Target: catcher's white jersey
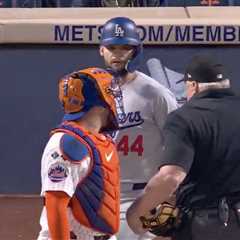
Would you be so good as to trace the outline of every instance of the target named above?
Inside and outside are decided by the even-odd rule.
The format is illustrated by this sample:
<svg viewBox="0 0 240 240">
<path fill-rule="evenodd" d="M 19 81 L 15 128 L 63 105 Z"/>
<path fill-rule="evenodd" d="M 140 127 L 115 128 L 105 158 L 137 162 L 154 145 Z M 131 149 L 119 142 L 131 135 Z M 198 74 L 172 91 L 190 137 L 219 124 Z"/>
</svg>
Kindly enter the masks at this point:
<svg viewBox="0 0 240 240">
<path fill-rule="evenodd" d="M 120 240 L 135 239 L 153 239 L 151 238 L 138 237 L 131 232 L 125 221 L 125 214 L 126 210 L 130 204 L 136 197 L 139 193 L 139 190 L 133 190 L 141 187 L 141 183 L 146 183 L 157 171 L 161 161 L 160 157 L 162 141 L 162 128 L 166 119 L 167 114 L 177 108 L 177 103 L 174 95 L 165 87 L 153 79 L 140 72 L 137 72 L 137 78 L 130 82 L 123 85 L 122 87 L 124 107 L 127 116 L 121 125 L 128 128 L 119 131 L 116 140 L 121 166 L 121 227 L 119 237 Z"/>
<path fill-rule="evenodd" d="M 61 152 L 59 147 L 61 138 L 64 133 L 55 133 L 50 139 L 43 152 L 41 169 L 42 187 L 41 194 L 43 197 L 46 191 L 62 191 L 66 193 L 71 197 L 72 197 L 75 191 L 77 185 L 82 178 L 84 178 L 88 171 L 89 166 L 91 161 L 90 157 L 85 157 L 81 162 L 81 164 L 73 164 L 67 161 L 64 161 L 61 156 Z M 68 213 L 68 217 L 70 225 L 71 230 L 76 236 L 78 240 L 82 239 L 87 240 L 94 240 L 94 235 L 98 235 L 99 233 L 92 231 L 92 230 L 81 225 L 75 219 L 72 214 L 71 210 L 69 208 Z M 50 240 L 47 221 L 46 210 L 44 206 L 40 219 L 41 230 L 38 237 L 38 240 Z M 111 240 L 117 239 L 113 236 Z"/>
</svg>

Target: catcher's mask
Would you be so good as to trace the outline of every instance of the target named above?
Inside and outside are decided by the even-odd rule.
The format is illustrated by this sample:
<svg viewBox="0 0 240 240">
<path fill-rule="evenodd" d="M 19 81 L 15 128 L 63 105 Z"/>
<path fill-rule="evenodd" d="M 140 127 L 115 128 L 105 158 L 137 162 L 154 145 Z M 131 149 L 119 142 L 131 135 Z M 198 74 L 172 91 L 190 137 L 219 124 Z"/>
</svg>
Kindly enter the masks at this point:
<svg viewBox="0 0 240 240">
<path fill-rule="evenodd" d="M 123 108 L 122 98 L 122 94 L 121 90 L 114 77 L 108 72 L 103 69 L 97 68 L 87 68 L 70 74 L 61 79 L 59 85 L 59 99 L 63 106 L 65 114 L 63 120 L 64 121 L 72 121 L 80 119 L 85 113 L 95 106 L 101 106 L 109 109 L 111 114 L 109 118 L 108 125 L 101 131 L 110 131 L 118 129 L 118 120 L 125 116 Z"/>
<path fill-rule="evenodd" d="M 135 50 L 135 51 L 131 59 L 129 59 L 123 71 L 118 74 L 122 75 L 126 72 L 134 72 L 137 68 L 140 62 L 140 60 L 142 52 L 142 44 L 138 30 L 136 24 L 131 19 L 124 17 L 116 17 L 109 20 L 104 24 L 101 32 L 101 36 L 100 43 L 102 46 L 119 45 L 126 45 L 133 46 Z"/>
</svg>

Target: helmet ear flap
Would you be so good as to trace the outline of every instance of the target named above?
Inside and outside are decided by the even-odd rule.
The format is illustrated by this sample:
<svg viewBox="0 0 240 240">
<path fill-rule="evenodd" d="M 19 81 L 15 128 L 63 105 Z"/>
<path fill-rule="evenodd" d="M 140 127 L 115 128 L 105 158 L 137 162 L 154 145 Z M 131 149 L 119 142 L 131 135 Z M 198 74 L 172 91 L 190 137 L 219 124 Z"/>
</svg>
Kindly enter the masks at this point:
<svg viewBox="0 0 240 240">
<path fill-rule="evenodd" d="M 131 59 L 129 59 L 125 67 L 125 69 L 129 72 L 134 72 L 140 64 L 141 63 L 141 59 L 143 50 L 143 47 L 141 43 L 140 45 L 136 47 L 135 51 Z"/>
</svg>

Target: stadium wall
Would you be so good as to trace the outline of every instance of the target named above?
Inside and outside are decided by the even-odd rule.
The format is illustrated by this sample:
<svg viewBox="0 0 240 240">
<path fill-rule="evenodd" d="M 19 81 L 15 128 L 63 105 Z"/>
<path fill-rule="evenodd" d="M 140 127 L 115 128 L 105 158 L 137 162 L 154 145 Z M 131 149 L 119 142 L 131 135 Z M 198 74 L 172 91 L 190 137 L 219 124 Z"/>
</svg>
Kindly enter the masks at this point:
<svg viewBox="0 0 240 240">
<path fill-rule="evenodd" d="M 175 84 L 183 76 L 184 68 L 191 57 L 198 52 L 208 53 L 222 60 L 227 67 L 235 89 L 240 92 L 240 85 L 238 73 L 240 54 L 240 7 L 191 7 L 187 8 L 157 8 L 137 9 L 129 8 L 79 9 L 75 8 L 61 9 L 0 9 L 0 38 L 1 96 L 0 107 L 1 111 L 0 126 L 1 135 L 0 154 L 2 165 L 0 169 L 0 194 L 38 194 L 40 190 L 40 166 L 41 154 L 48 137 L 49 131 L 61 121 L 62 113 L 57 98 L 57 82 L 61 76 L 77 69 L 92 66 L 103 66 L 102 60 L 98 53 L 99 32 L 101 31 L 101 25 L 108 19 L 115 16 L 128 16 L 135 20 L 139 27 L 141 37 L 144 42 L 144 56 L 140 69 L 172 89 L 180 101 L 184 94 L 184 86 Z"/>
</svg>

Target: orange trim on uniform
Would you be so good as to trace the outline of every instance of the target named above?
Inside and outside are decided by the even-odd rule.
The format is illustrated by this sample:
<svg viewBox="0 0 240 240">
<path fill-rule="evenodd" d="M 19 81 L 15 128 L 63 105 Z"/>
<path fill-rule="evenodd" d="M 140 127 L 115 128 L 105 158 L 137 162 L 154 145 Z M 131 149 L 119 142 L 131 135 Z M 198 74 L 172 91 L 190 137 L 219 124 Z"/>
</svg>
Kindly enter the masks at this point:
<svg viewBox="0 0 240 240">
<path fill-rule="evenodd" d="M 78 201 L 78 200 L 74 195 L 71 199 L 70 204 L 71 205 L 69 205 L 72 210 L 73 214 L 74 212 L 74 217 L 77 219 L 81 219 L 81 224 L 85 226 L 89 226 L 91 225 L 89 221 L 88 222 L 88 218 L 84 215 L 86 214 L 81 214 L 84 212 L 81 206 Z"/>
<path fill-rule="evenodd" d="M 67 214 L 67 209 L 70 199 L 70 198 L 65 192 L 59 191 L 47 191 L 45 194 L 45 200 L 47 213 L 47 217 L 50 236 L 52 240 L 69 240 L 70 238 L 70 231 L 68 219 Z"/>
</svg>

